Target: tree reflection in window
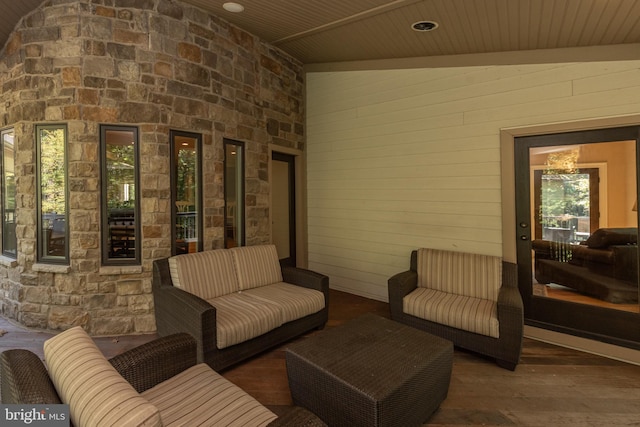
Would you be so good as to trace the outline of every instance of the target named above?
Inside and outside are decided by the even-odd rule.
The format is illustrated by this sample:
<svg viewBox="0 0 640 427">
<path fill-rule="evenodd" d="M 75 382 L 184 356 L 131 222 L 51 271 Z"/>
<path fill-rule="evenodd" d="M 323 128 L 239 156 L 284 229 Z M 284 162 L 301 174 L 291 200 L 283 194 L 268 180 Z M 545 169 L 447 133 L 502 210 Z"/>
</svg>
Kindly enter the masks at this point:
<svg viewBox="0 0 640 427">
<path fill-rule="evenodd" d="M 2 132 L 2 168 L 3 172 L 2 181 L 2 216 L 3 220 L 2 237 L 2 251 L 3 255 L 13 258 L 17 257 L 17 243 L 15 229 L 16 225 L 15 216 L 15 196 L 16 192 L 15 177 L 14 138 L 14 131 L 12 129 Z"/>
<path fill-rule="evenodd" d="M 140 252 L 138 243 L 139 229 L 137 194 L 138 183 L 137 162 L 137 129 L 133 128 L 110 126 L 102 126 L 101 131 L 103 163 L 103 264 L 127 264 L 140 262 Z"/>
<path fill-rule="evenodd" d="M 229 248 L 239 246 L 244 246 L 245 242 L 244 199 L 245 194 L 244 185 L 244 145 L 242 142 L 226 139 L 225 138 L 224 143 L 225 152 L 224 163 L 225 217 L 225 247 Z"/>
<path fill-rule="evenodd" d="M 172 211 L 174 228 L 172 232 L 173 247 L 172 254 L 192 253 L 202 250 L 202 226 L 200 178 L 201 163 L 200 158 L 202 135 L 178 131 L 171 131 L 171 142 L 173 155 L 171 159 L 172 179 L 172 198 L 173 206 Z"/>
<path fill-rule="evenodd" d="M 66 163 L 66 127 L 59 125 L 37 126 L 38 154 L 38 167 L 39 193 L 38 204 L 39 226 L 39 261 L 57 263 L 63 263 L 68 262 L 67 198 Z"/>
</svg>

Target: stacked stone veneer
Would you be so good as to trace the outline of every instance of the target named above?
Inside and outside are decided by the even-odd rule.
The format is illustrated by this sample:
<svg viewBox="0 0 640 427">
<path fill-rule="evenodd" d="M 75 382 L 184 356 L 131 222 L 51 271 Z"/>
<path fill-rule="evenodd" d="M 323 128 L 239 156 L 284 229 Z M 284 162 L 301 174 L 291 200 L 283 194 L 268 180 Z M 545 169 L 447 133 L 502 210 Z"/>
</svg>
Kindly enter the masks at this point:
<svg viewBox="0 0 640 427">
<path fill-rule="evenodd" d="M 79 324 L 95 335 L 139 333 L 155 331 L 151 290 L 152 260 L 170 255 L 171 239 L 169 157 L 169 132 L 173 129 L 203 134 L 204 245 L 206 250 L 223 246 L 223 137 L 245 142 L 246 180 L 246 233 L 248 245 L 270 242 L 268 162 L 269 143 L 302 150 L 304 121 L 302 64 L 259 39 L 202 10 L 174 0 L 130 0 L 74 1 L 50 0 L 20 21 L 0 55 L 0 116 L 2 129 L 14 128 L 16 152 L 18 259 L 0 259 L 1 313 L 30 327 L 60 330 Z M 101 267 L 100 228 L 100 169 L 99 124 L 138 126 L 140 138 L 141 207 L 142 265 L 137 267 Z M 68 126 L 68 158 L 70 265 L 65 267 L 38 264 L 36 258 L 36 160 L 35 125 L 61 122 Z"/>
</svg>

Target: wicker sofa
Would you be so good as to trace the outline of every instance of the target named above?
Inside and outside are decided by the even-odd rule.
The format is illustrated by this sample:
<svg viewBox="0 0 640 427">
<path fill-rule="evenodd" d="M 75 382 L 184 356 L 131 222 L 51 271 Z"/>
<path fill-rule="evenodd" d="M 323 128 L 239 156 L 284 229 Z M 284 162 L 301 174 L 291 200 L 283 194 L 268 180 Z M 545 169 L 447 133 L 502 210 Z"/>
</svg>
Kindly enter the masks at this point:
<svg viewBox="0 0 640 427">
<path fill-rule="evenodd" d="M 68 403 L 72 423 L 76 426 L 116 425 L 121 426 L 150 426 L 217 425 L 240 426 L 321 426 L 325 424 L 309 411 L 299 407 L 291 407 L 279 417 L 236 386 L 212 370 L 207 364 L 196 364 L 196 342 L 187 334 L 176 334 L 149 342 L 108 360 L 104 357 L 91 338 L 79 326 L 58 334 L 45 342 L 44 351 L 47 366 L 31 351 L 20 349 L 4 351 L 0 356 L 0 386 L 3 404 L 35 405 Z"/>
<path fill-rule="evenodd" d="M 220 249 L 181 255 L 154 261 L 153 288 L 157 331 L 162 336 L 184 331 L 196 338 L 198 349 L 198 361 L 208 363 L 214 370 L 219 371 L 315 328 L 322 328 L 328 319 L 329 277 L 305 269 L 280 266 L 274 245 L 262 245 L 227 249 Z"/>
<path fill-rule="evenodd" d="M 457 346 L 495 358 L 498 365 L 513 371 L 518 364 L 522 346 L 523 328 L 523 303 L 517 287 L 517 265 L 503 261 L 498 257 L 432 249 L 422 248 L 411 252 L 410 270 L 395 275 L 388 280 L 388 294 L 392 319 L 423 330 L 451 341 Z"/>
</svg>

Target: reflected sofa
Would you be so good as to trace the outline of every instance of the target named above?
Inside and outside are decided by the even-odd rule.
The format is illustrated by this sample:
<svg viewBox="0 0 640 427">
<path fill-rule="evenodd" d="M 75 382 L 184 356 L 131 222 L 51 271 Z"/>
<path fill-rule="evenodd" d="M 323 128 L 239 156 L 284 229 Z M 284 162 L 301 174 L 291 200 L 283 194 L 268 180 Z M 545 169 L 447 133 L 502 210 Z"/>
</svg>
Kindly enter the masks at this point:
<svg viewBox="0 0 640 427">
<path fill-rule="evenodd" d="M 556 283 L 573 289 L 584 294 L 614 303 L 636 303 L 638 299 L 638 267 L 637 228 L 602 228 L 597 230 L 585 241 L 575 245 L 539 239 L 533 241 L 532 246 L 535 256 L 534 264 L 536 281 L 541 284 Z"/>
</svg>

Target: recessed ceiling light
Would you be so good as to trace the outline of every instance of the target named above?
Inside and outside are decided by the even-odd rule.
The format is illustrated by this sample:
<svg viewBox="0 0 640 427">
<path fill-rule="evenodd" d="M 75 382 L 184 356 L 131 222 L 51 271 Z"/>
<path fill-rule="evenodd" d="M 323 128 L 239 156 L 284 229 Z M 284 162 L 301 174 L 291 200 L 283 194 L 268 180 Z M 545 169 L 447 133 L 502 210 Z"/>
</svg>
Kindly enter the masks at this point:
<svg viewBox="0 0 640 427">
<path fill-rule="evenodd" d="M 440 25 L 436 22 L 432 21 L 419 21 L 413 24 L 412 24 L 411 28 L 416 31 L 423 32 L 431 31 L 436 29 Z"/>
<path fill-rule="evenodd" d="M 232 2 L 227 2 L 223 4 L 223 8 L 227 11 L 234 13 L 239 13 L 244 11 L 244 6 L 238 3 Z"/>
</svg>

